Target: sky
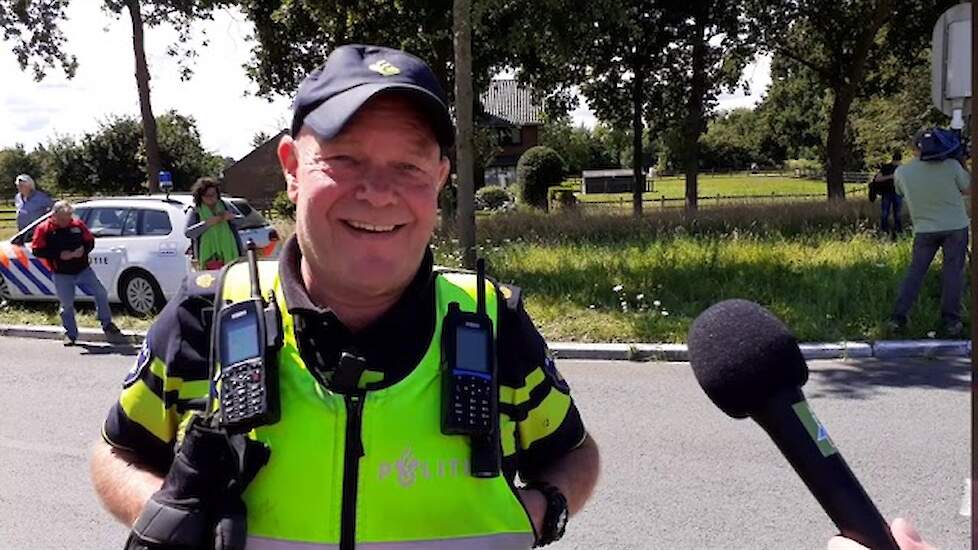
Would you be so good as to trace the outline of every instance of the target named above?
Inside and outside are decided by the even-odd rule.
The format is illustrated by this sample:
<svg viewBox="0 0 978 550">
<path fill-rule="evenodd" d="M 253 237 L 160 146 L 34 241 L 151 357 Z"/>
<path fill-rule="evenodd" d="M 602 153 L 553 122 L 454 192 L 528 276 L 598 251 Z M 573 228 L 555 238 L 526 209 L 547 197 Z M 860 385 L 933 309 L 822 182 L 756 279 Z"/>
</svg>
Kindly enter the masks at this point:
<svg viewBox="0 0 978 550">
<path fill-rule="evenodd" d="M 128 17 L 117 18 L 103 12 L 96 2 L 70 2 L 63 29 L 67 39 L 67 49 L 78 58 L 78 68 L 75 78 L 68 80 L 59 69 L 51 69 L 43 82 L 35 82 L 30 71 L 21 71 L 7 43 L 0 47 L 0 148 L 21 143 L 29 150 L 59 135 L 79 136 L 96 130 L 99 122 L 115 115 L 139 116 L 139 104 L 135 83 L 131 31 Z M 252 26 L 241 13 L 234 10 L 222 10 L 215 14 L 214 20 L 197 24 L 195 30 L 198 57 L 193 64 L 194 76 L 190 81 L 180 81 L 177 62 L 164 52 L 174 41 L 177 32 L 167 27 L 147 28 L 145 32 L 147 60 L 151 76 L 151 103 L 156 116 L 172 109 L 195 118 L 205 149 L 237 159 L 250 152 L 252 137 L 259 132 L 274 134 L 289 123 L 289 98 L 277 97 L 271 101 L 256 96 L 257 86 L 249 80 L 242 66 L 250 59 Z M 750 107 L 757 103 L 770 82 L 770 59 L 762 57 L 746 68 L 744 75 L 751 83 L 751 96 L 740 93 L 719 96 L 719 109 Z M 591 127 L 597 121 L 583 103 L 572 115 L 575 122 Z M 203 36 L 208 40 L 208 47 L 198 47 Z"/>
</svg>

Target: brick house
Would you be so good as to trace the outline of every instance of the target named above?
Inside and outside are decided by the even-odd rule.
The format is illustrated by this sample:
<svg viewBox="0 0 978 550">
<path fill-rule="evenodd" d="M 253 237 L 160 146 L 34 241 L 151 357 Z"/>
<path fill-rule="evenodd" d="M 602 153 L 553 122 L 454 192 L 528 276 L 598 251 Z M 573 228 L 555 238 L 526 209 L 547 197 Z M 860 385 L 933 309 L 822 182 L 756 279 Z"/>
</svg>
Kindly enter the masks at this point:
<svg viewBox="0 0 978 550">
<path fill-rule="evenodd" d="M 287 130 L 283 130 L 224 170 L 223 174 L 222 191 L 228 194 L 245 198 L 256 208 L 264 209 L 270 206 L 276 194 L 286 189 L 286 185 L 276 153 L 278 143 Z"/>
<path fill-rule="evenodd" d="M 541 109 L 533 100 L 532 93 L 528 88 L 520 87 L 515 79 L 497 79 L 490 82 L 489 88 L 480 97 L 483 112 L 477 117 L 477 123 L 480 127 L 489 129 L 496 133 L 497 153 L 484 168 L 484 185 L 510 185 L 516 182 L 516 165 L 521 155 L 528 149 L 539 144 L 539 129 L 542 124 Z"/>
</svg>

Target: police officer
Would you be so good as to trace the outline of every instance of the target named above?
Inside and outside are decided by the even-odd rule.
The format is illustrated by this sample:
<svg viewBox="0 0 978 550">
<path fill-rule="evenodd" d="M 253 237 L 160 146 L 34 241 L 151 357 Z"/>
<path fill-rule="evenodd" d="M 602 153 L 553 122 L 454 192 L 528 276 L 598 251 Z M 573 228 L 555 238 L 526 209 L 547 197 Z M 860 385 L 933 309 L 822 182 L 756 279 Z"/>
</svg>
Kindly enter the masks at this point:
<svg viewBox="0 0 978 550">
<path fill-rule="evenodd" d="M 541 337 L 524 309 L 519 288 L 494 283 L 486 311 L 496 328 L 499 411 L 498 439 L 502 476 L 477 478 L 470 473 L 471 444 L 464 436 L 443 434 L 439 427 L 441 334 L 448 302 L 475 303 L 475 276 L 434 269 L 429 244 L 437 217 L 436 198 L 448 175 L 453 129 L 444 93 L 429 67 L 412 55 L 384 47 L 350 45 L 337 48 L 301 85 L 295 98 L 291 134 L 282 138 L 277 151 L 290 198 L 296 205 L 296 230 L 270 274 L 263 268 L 262 289 L 272 290 L 282 316 L 283 344 L 278 352 L 281 419 L 252 431 L 247 442 L 267 450 L 253 466 L 221 459 L 226 453 L 186 404 L 207 394 L 212 307 L 219 283 L 208 273 L 191 278 L 161 313 L 104 424 L 103 437 L 92 458 L 93 482 L 106 508 L 122 522 L 133 527 L 139 548 L 176 546 L 152 538 L 145 526 L 162 517 L 194 517 L 195 527 L 178 535 L 184 547 L 235 547 L 235 534 L 215 543 L 208 525 L 238 515 L 247 527 L 247 549 L 348 548 L 383 542 L 382 548 L 526 548 L 560 539 L 568 516 L 580 511 L 593 489 L 599 471 L 599 454 Z M 247 269 L 230 268 L 224 277 L 222 300 L 248 293 Z M 356 355 L 363 370 L 350 377 L 342 357 Z"/>
</svg>

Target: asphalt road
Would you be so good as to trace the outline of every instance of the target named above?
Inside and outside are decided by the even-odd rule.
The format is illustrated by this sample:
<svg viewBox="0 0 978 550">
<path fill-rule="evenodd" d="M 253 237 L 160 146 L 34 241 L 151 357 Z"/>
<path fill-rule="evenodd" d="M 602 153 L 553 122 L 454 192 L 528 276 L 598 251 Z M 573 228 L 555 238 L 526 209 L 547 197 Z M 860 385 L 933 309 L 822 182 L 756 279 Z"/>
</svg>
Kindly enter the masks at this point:
<svg viewBox="0 0 978 550">
<path fill-rule="evenodd" d="M 565 361 L 559 366 L 570 382 L 588 427 L 603 449 L 603 467 L 600 485 L 588 508 L 572 520 L 566 538 L 554 549 L 819 549 L 834 532 L 832 525 L 761 430 L 749 420 L 734 421 L 715 409 L 698 388 L 687 364 Z M 100 507 L 88 481 L 87 453 L 136 351 L 96 346 L 65 348 L 54 342 L 0 337 L 0 509 L 0 549 L 108 549 L 121 547 L 126 533 Z M 945 550 L 968 548 L 970 518 L 960 516 L 965 480 L 969 471 L 970 366 L 966 359 L 843 362 L 813 361 L 811 378 L 805 389 L 815 411 L 885 517 L 910 514 L 928 540 Z"/>
</svg>

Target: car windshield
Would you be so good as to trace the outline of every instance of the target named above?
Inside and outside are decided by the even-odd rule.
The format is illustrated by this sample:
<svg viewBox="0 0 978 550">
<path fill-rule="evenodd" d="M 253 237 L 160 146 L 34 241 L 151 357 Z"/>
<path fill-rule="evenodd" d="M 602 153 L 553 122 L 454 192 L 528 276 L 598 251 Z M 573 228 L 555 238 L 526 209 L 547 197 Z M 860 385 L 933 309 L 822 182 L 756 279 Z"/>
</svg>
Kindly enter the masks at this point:
<svg viewBox="0 0 978 550">
<path fill-rule="evenodd" d="M 251 207 L 247 201 L 243 199 L 233 199 L 229 202 L 245 217 L 239 225 L 239 229 L 252 229 L 267 226 L 268 222 L 259 211 Z"/>
</svg>

